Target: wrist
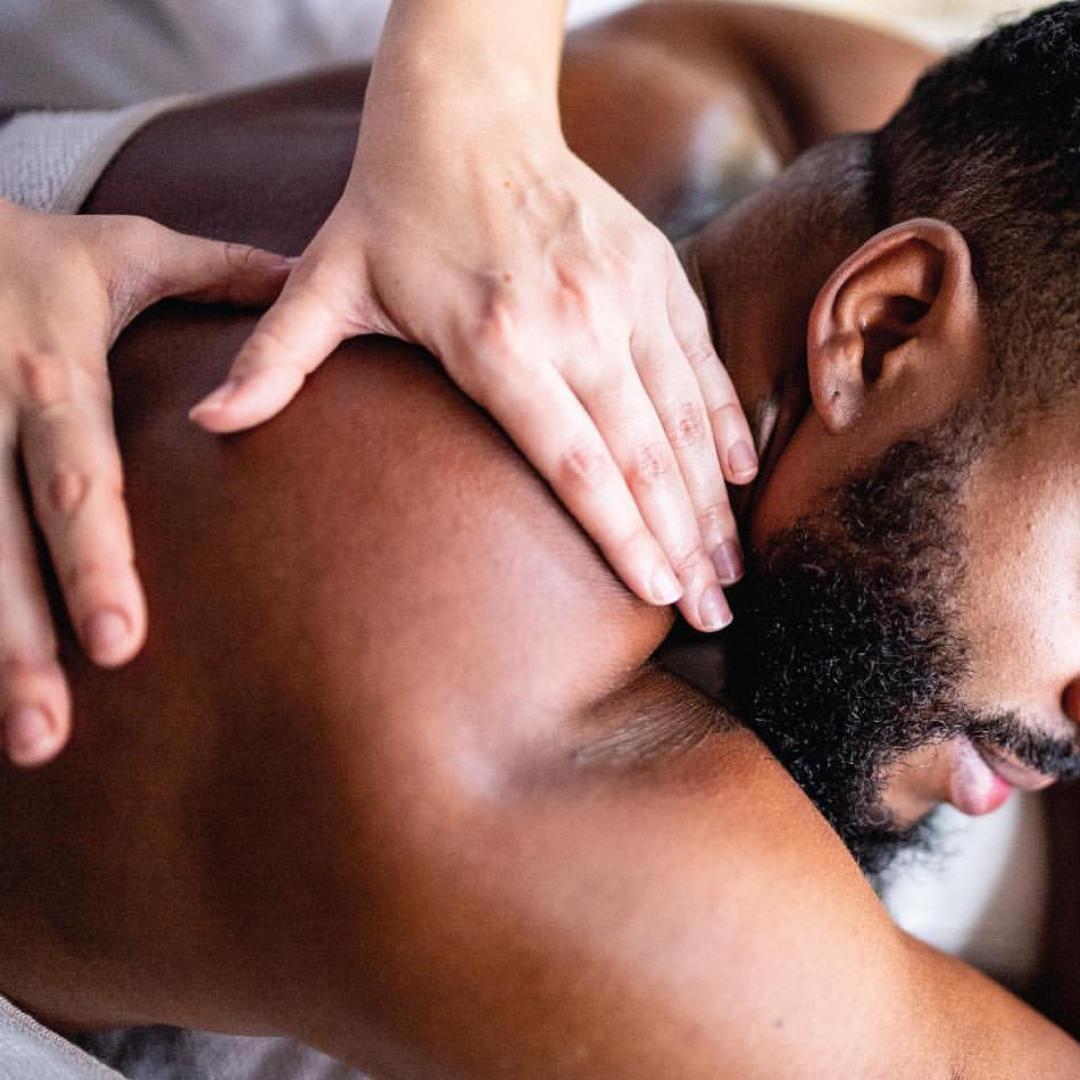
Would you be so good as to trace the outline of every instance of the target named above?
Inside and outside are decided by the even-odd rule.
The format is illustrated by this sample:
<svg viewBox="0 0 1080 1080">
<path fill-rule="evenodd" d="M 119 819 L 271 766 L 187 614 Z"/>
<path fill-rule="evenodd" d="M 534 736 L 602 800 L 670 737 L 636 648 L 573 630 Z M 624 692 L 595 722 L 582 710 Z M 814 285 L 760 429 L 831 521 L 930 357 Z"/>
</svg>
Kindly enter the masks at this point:
<svg viewBox="0 0 1080 1080">
<path fill-rule="evenodd" d="M 432 114 L 465 123 L 488 116 L 514 113 L 522 125 L 544 125 L 559 130 L 557 91 L 562 38 L 562 3 L 520 1 L 508 5 L 502 0 L 493 8 L 482 0 L 469 0 L 465 5 L 451 1 L 396 0 L 390 11 L 374 63 L 364 111 L 382 112 L 381 105 L 391 99 L 389 112 L 415 117 Z"/>
</svg>

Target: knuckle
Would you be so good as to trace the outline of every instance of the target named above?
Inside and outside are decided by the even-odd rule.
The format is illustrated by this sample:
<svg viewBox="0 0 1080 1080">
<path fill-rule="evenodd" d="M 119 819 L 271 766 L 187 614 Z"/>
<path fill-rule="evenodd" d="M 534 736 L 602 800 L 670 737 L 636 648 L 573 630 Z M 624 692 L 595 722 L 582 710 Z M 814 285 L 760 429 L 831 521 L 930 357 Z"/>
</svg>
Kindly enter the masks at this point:
<svg viewBox="0 0 1080 1080">
<path fill-rule="evenodd" d="M 81 592 L 87 592 L 94 583 L 104 580 L 115 570 L 114 563 L 108 562 L 97 556 L 76 555 L 59 575 L 63 589 L 69 596 Z"/>
<path fill-rule="evenodd" d="M 63 462 L 54 465 L 38 490 L 39 497 L 44 494 L 44 512 L 66 519 L 74 518 L 84 511 L 92 498 L 99 506 L 123 502 L 123 475 L 118 462 L 114 459 L 93 471 Z"/>
<path fill-rule="evenodd" d="M 113 238 L 123 247 L 129 249 L 129 254 L 144 255 L 155 250 L 169 233 L 166 229 L 145 216 L 133 215 L 119 215 L 112 222 Z M 139 258 L 140 264 L 145 260 Z"/>
<path fill-rule="evenodd" d="M 485 306 L 473 330 L 474 349 L 479 356 L 489 361 L 499 361 L 518 356 L 518 335 L 515 316 L 510 303 L 503 298 L 493 298 Z"/>
<path fill-rule="evenodd" d="M 598 447 L 580 445 L 571 448 L 561 459 L 558 471 L 559 483 L 576 490 L 593 491 L 600 487 L 609 476 L 610 462 L 606 453 Z"/>
<path fill-rule="evenodd" d="M 51 509 L 64 516 L 71 516 L 77 513 L 85 503 L 90 490 L 91 482 L 89 474 L 77 468 L 61 466 L 54 471 L 46 486 L 47 499 Z"/>
<path fill-rule="evenodd" d="M 256 246 L 230 241 L 223 241 L 220 255 L 221 261 L 227 274 L 246 278 L 252 275 L 261 276 L 271 269 L 280 270 L 284 264 L 270 253 Z"/>
<path fill-rule="evenodd" d="M 243 349 L 233 365 L 230 375 L 235 378 L 250 378 L 267 371 L 278 369 L 284 370 L 292 368 L 302 377 L 300 366 L 294 359 L 287 338 L 274 320 L 262 320 L 254 327 Z"/>
<path fill-rule="evenodd" d="M 739 402 L 724 398 L 709 407 L 710 420 L 717 425 L 732 423 L 744 424 L 744 415 Z"/>
<path fill-rule="evenodd" d="M 692 576 L 694 571 L 699 567 L 706 558 L 703 548 L 698 544 L 688 548 L 677 550 L 669 556 L 669 561 L 676 575 L 680 580 L 684 580 Z"/>
<path fill-rule="evenodd" d="M 610 546 L 612 554 L 628 563 L 649 558 L 655 546 L 655 541 L 651 534 L 644 526 L 639 525 L 614 540 Z"/>
<path fill-rule="evenodd" d="M 651 264 L 655 263 L 658 255 L 664 249 L 657 244 L 657 233 L 649 223 L 642 221 L 639 227 L 624 234 L 618 249 L 632 265 Z"/>
<path fill-rule="evenodd" d="M 602 261 L 601 265 L 611 267 L 606 275 L 593 268 L 576 267 L 572 269 L 561 267 L 555 270 L 556 296 L 556 309 L 559 315 L 576 321 L 583 326 L 589 326 L 596 318 L 598 306 L 603 306 L 600 298 L 608 287 L 610 277 L 621 281 L 625 275 L 621 260 L 613 256 Z"/>
<path fill-rule="evenodd" d="M 617 408 L 624 399 L 627 389 L 629 365 L 605 357 L 596 350 L 589 353 L 578 353 L 571 357 L 564 366 L 565 377 L 570 381 L 576 394 L 591 407 L 595 407 L 605 412 L 612 408 Z"/>
<path fill-rule="evenodd" d="M 54 673 L 56 668 L 56 652 L 55 641 L 47 637 L 39 640 L 7 643 L 0 647 L 0 689 L 9 694 L 18 690 L 19 684 Z"/>
<path fill-rule="evenodd" d="M 660 233 L 650 226 L 632 239 L 627 248 L 627 254 L 629 269 L 638 279 L 642 279 L 654 287 L 657 281 L 663 281 L 669 270 L 666 252 L 670 246 Z"/>
<path fill-rule="evenodd" d="M 236 242 L 224 241 L 222 249 L 223 257 L 226 265 L 230 270 L 242 272 L 259 268 L 264 258 L 259 250 L 252 246 Z"/>
<path fill-rule="evenodd" d="M 665 429 L 672 447 L 677 450 L 684 450 L 697 446 L 703 439 L 705 432 L 705 419 L 700 409 L 692 402 L 686 402 L 677 408 L 665 421 Z"/>
<path fill-rule="evenodd" d="M 443 364 L 456 382 L 470 393 L 478 388 L 485 388 L 488 396 L 501 404 L 518 405 L 531 399 L 542 366 L 533 354 L 521 347 L 522 332 L 512 306 L 504 300 L 492 300 L 471 327 L 462 326 L 454 346 L 442 351 Z"/>
<path fill-rule="evenodd" d="M 733 523 L 733 516 L 729 505 L 725 502 L 717 502 L 699 511 L 698 520 L 702 534 L 706 536 L 727 536 Z"/>
<path fill-rule="evenodd" d="M 691 335 L 683 341 L 683 352 L 694 369 L 714 363 L 718 363 L 714 347 L 711 339 L 706 331 Z"/>
<path fill-rule="evenodd" d="M 648 442 L 637 447 L 634 454 L 629 477 L 632 487 L 640 489 L 650 489 L 662 485 L 668 478 L 671 472 L 669 458 L 665 445 L 655 442 Z"/>
<path fill-rule="evenodd" d="M 37 411 L 48 410 L 68 400 L 70 396 L 70 373 L 55 349 L 45 346 L 20 351 L 16 356 L 15 363 L 18 385 L 22 397 Z"/>
</svg>

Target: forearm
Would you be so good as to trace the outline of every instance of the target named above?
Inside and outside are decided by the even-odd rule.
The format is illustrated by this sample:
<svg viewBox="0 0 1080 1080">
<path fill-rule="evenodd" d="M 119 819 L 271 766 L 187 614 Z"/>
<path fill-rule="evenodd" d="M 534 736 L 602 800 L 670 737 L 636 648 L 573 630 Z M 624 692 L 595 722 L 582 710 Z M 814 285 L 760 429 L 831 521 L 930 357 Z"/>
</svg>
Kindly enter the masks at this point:
<svg viewBox="0 0 1080 1080">
<path fill-rule="evenodd" d="M 424 108 L 470 102 L 476 93 L 487 99 L 506 98 L 537 112 L 557 123 L 556 97 L 566 0 L 435 0 L 396 0 L 391 7 L 373 69 L 368 103 L 378 102 L 381 95 L 391 95 L 401 111 L 405 95 Z"/>
</svg>

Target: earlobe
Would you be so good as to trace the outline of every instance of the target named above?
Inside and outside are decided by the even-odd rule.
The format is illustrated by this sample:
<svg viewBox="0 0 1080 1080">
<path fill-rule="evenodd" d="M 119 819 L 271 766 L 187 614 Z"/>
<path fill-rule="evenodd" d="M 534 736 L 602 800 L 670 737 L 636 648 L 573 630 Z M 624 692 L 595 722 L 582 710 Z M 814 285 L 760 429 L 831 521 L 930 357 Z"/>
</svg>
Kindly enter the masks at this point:
<svg viewBox="0 0 1080 1080">
<path fill-rule="evenodd" d="M 982 357 L 978 300 L 966 241 L 952 225 L 933 219 L 913 219 L 874 235 L 833 273 L 819 293 L 809 319 L 807 345 L 808 376 L 814 408 L 831 434 L 841 434 L 862 421 L 880 421 L 888 410 L 908 409 L 913 424 L 920 423 L 920 414 L 947 395 L 963 392 Z"/>
</svg>

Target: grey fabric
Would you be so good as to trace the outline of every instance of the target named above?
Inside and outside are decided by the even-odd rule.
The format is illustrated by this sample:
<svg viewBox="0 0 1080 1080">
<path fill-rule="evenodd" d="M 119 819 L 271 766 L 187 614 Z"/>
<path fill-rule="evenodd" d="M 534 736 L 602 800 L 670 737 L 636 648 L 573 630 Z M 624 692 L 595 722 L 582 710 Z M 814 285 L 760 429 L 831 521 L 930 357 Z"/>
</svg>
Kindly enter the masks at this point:
<svg viewBox="0 0 1080 1080">
<path fill-rule="evenodd" d="M 364 1075 L 307 1046 L 287 1038 L 233 1036 L 161 1026 L 135 1028 L 82 1035 L 70 1041 L 51 1031 L 0 995 L 0 1080 L 365 1080 Z"/>
<path fill-rule="evenodd" d="M 8 999 L 0 995 L 0 1080 L 123 1080 L 121 1075 L 43 1026 L 14 1006 Z"/>
<path fill-rule="evenodd" d="M 0 11 L 0 109 L 111 108 L 161 96 L 190 92 L 211 93 L 276 79 L 321 66 L 368 58 L 374 54 L 390 0 L 246 0 L 239 4 L 223 0 L 1 0 Z M 631 0 L 570 0 L 570 25 L 626 5 Z"/>
<path fill-rule="evenodd" d="M 110 108 L 135 103 L 149 98 L 194 91 L 209 93 L 281 77 L 318 66 L 372 55 L 389 0 L 246 0 L 239 4 L 210 0 L 3 0 L 0 10 L 0 109 Z"/>
<path fill-rule="evenodd" d="M 311 1048 L 288 1038 L 232 1036 L 160 1026 L 153 1026 L 80 1036 L 78 1042 L 85 1049 L 117 1070 L 128 1080 L 365 1080 L 362 1074 Z"/>
<path fill-rule="evenodd" d="M 125 142 L 153 118 L 190 100 L 188 95 L 150 101 L 118 110 L 88 110 L 20 113 L 0 126 L 0 196 L 31 209 L 62 213 L 74 213 L 79 209 L 101 174 Z"/>
</svg>

